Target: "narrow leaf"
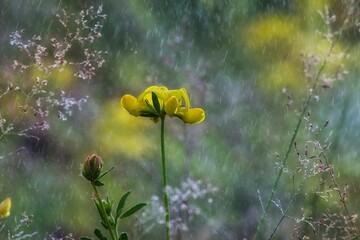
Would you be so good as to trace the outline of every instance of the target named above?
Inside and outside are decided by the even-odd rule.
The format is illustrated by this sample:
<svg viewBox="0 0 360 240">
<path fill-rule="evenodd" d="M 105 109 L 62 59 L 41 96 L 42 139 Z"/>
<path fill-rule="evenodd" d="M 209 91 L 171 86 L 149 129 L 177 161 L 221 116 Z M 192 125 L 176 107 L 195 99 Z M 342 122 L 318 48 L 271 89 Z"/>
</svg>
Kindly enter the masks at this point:
<svg viewBox="0 0 360 240">
<path fill-rule="evenodd" d="M 94 182 L 95 186 L 102 186 L 105 184 L 101 182 L 102 181 L 97 180 Z"/>
<path fill-rule="evenodd" d="M 122 234 L 120 235 L 118 240 L 128 240 L 128 236 L 127 233 L 123 232 L 124 233 L 120 233 Z"/>
<path fill-rule="evenodd" d="M 124 218 L 129 216 L 133 214 L 148 204 L 144 203 L 140 203 L 136 205 L 130 209 L 121 216 L 121 218 Z"/>
<path fill-rule="evenodd" d="M 92 240 L 92 238 L 88 237 L 80 237 L 80 240 Z"/>
<path fill-rule="evenodd" d="M 153 91 L 152 94 L 152 99 L 153 105 L 156 111 L 159 113 L 161 112 L 159 101 L 157 96 Z"/>
<path fill-rule="evenodd" d="M 121 214 L 122 211 L 124 207 L 125 203 L 127 199 L 127 198 L 131 192 L 132 191 L 129 191 L 123 195 L 119 201 L 116 211 L 116 215 L 115 219 L 117 220 Z"/>
<path fill-rule="evenodd" d="M 147 112 L 140 112 L 140 116 L 145 117 L 157 117 L 160 115 L 156 114 Z"/>
<path fill-rule="evenodd" d="M 97 228 L 95 228 L 94 233 L 100 240 L 106 240 L 106 237 L 104 237 L 100 230 Z"/>
<path fill-rule="evenodd" d="M 103 214 L 103 212 L 101 210 L 100 204 L 97 199 L 94 199 L 95 204 L 99 214 L 101 218 L 101 219 L 105 221 L 105 220 L 107 216 Z"/>
<path fill-rule="evenodd" d="M 107 174 L 115 168 L 116 167 L 111 167 L 110 169 L 106 171 L 97 178 L 98 181 L 100 179 Z"/>
<path fill-rule="evenodd" d="M 107 230 L 109 230 L 108 226 L 107 226 L 103 220 L 100 221 L 100 222 L 103 227 Z"/>
</svg>

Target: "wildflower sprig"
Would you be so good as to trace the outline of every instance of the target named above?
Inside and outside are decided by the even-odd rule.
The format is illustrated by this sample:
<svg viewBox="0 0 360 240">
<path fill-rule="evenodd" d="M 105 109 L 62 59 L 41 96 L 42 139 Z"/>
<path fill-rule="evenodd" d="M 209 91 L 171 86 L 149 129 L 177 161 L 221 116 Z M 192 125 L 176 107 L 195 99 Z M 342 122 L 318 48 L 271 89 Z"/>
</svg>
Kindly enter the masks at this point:
<svg viewBox="0 0 360 240">
<path fill-rule="evenodd" d="M 123 212 L 126 201 L 131 192 L 126 192 L 120 199 L 118 203 L 114 215 L 113 212 L 114 202 L 108 197 L 105 199 L 101 199 L 99 192 L 98 187 L 104 186 L 104 183 L 100 181 L 101 178 L 111 171 L 114 167 L 111 168 L 103 173 L 101 171 L 103 166 L 103 162 L 101 157 L 95 154 L 92 154 L 86 158 L 81 170 L 82 176 L 90 182 L 94 190 L 93 199 L 101 219 L 100 222 L 104 229 L 108 231 L 110 235 L 112 240 L 127 240 L 128 236 L 126 232 L 119 234 L 118 230 L 119 220 L 128 217 L 135 213 L 145 206 L 146 206 L 146 203 L 140 203 Z M 99 228 L 95 228 L 94 233 L 98 238 L 100 240 L 107 240 L 107 239 Z M 88 237 L 81 237 L 81 240 L 92 240 L 92 238 Z"/>
<path fill-rule="evenodd" d="M 187 92 L 185 88 L 174 90 L 170 90 L 163 86 L 150 86 L 136 98 L 134 96 L 127 94 L 122 97 L 120 102 L 121 102 L 122 107 L 132 115 L 138 118 L 138 116 L 151 118 L 155 123 L 161 120 L 161 143 L 160 141 L 161 151 L 162 172 L 163 178 L 163 197 L 165 212 L 164 216 L 166 225 L 166 240 L 171 240 L 170 225 L 170 205 L 167 190 L 167 173 L 165 155 L 165 142 L 164 133 L 165 117 L 168 116 L 172 118 L 173 116 L 180 118 L 185 123 L 192 124 L 201 123 L 205 118 L 205 113 L 203 109 L 199 108 L 190 108 L 190 101 Z"/>
</svg>

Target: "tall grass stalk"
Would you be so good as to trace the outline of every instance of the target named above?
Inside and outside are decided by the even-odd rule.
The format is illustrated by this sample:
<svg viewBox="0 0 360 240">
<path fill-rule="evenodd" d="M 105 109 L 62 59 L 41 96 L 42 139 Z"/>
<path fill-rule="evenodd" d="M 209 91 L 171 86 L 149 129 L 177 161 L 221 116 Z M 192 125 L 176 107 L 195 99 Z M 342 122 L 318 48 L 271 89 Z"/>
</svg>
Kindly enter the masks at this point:
<svg viewBox="0 0 360 240">
<path fill-rule="evenodd" d="M 298 119 L 297 124 L 294 131 L 290 141 L 288 147 L 281 164 L 279 171 L 275 180 L 268 199 L 264 208 L 263 213 L 259 221 L 253 240 L 257 239 L 260 233 L 266 217 L 269 210 L 270 205 L 273 200 L 275 194 L 281 177 L 284 171 L 290 152 L 292 149 L 294 142 L 296 138 L 302 122 L 305 115 L 306 114 L 312 99 L 317 88 L 320 77 L 328 61 L 329 56 L 333 49 L 335 43 L 332 42 L 326 55 L 321 66 L 318 71 L 312 86 L 312 89 L 310 89 L 309 94 L 306 101 L 303 106 L 301 113 Z"/>
</svg>

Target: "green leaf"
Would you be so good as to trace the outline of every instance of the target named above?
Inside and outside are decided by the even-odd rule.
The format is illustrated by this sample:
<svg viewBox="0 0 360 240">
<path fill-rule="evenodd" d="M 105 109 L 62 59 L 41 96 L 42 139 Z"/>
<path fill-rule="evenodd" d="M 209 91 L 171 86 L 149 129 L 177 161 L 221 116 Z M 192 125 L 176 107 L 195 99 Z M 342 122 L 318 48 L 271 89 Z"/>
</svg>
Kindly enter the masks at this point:
<svg viewBox="0 0 360 240">
<path fill-rule="evenodd" d="M 128 240 L 128 236 L 127 233 L 123 232 L 123 234 L 122 232 L 118 239 L 119 240 Z"/>
<path fill-rule="evenodd" d="M 94 233 L 100 240 L 106 240 L 108 239 L 104 236 L 103 235 L 99 229 L 97 228 L 95 228 Z"/>
<path fill-rule="evenodd" d="M 92 238 L 88 237 L 80 237 L 80 240 L 92 240 Z"/>
<path fill-rule="evenodd" d="M 107 226 L 103 220 L 100 221 L 100 222 L 103 227 L 107 230 L 109 230 L 108 226 Z"/>
<path fill-rule="evenodd" d="M 101 182 L 102 181 L 97 180 L 94 182 L 95 186 L 102 186 L 105 184 Z"/>
<path fill-rule="evenodd" d="M 129 191 L 123 195 L 119 201 L 118 204 L 116 211 L 116 215 L 115 219 L 117 220 L 121 214 L 122 211 L 124 207 L 126 201 L 128 197 L 131 192 L 132 191 Z"/>
<path fill-rule="evenodd" d="M 153 105 L 156 111 L 159 113 L 161 112 L 159 101 L 157 96 L 153 91 L 152 94 L 152 99 Z"/>
<path fill-rule="evenodd" d="M 124 218 L 129 216 L 133 214 L 148 204 L 144 203 L 140 203 L 131 208 L 120 217 L 120 218 Z"/>
<path fill-rule="evenodd" d="M 103 214 L 103 212 L 101 210 L 100 204 L 97 199 L 94 199 L 95 204 L 99 214 L 102 220 L 105 220 L 107 216 Z"/>
<path fill-rule="evenodd" d="M 111 167 L 110 169 L 106 171 L 97 178 L 97 181 L 107 174 L 115 168 L 116 167 Z"/>
<path fill-rule="evenodd" d="M 100 206 L 100 202 L 99 204 L 98 200 L 94 199 L 94 203 L 95 203 L 97 209 L 100 216 L 103 217 L 103 216 Z"/>
</svg>

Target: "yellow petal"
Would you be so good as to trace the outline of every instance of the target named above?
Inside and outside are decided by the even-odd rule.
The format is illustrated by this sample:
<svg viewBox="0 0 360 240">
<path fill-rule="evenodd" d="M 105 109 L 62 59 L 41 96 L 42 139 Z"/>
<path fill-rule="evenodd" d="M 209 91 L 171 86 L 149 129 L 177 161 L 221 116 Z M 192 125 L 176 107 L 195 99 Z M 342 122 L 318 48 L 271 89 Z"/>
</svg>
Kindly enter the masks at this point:
<svg viewBox="0 0 360 240">
<path fill-rule="evenodd" d="M 171 96 L 169 100 L 165 102 L 165 110 L 166 114 L 170 116 L 171 117 L 173 117 L 179 107 L 179 103 L 176 97 L 175 96 Z"/>
<path fill-rule="evenodd" d="M 10 198 L 6 198 L 5 200 L 0 203 L 0 218 L 2 218 L 6 217 L 10 215 L 11 204 L 11 200 Z"/>
<path fill-rule="evenodd" d="M 165 101 L 168 97 L 168 93 L 167 91 L 159 90 L 155 90 L 154 92 L 157 96 L 160 104 Z"/>
<path fill-rule="evenodd" d="M 147 88 L 144 92 L 139 95 L 137 99 L 138 99 L 139 102 L 144 101 L 145 96 L 148 100 L 152 99 L 151 98 L 151 92 L 155 92 L 159 98 L 162 97 L 158 95 L 157 92 L 161 92 L 168 91 L 168 89 L 166 87 L 162 86 L 161 87 L 155 86 L 151 86 Z M 160 95 L 162 94 L 160 93 L 159 93 Z M 150 96 L 146 97 L 148 95 Z"/>
<path fill-rule="evenodd" d="M 185 123 L 194 124 L 199 123 L 203 121 L 204 121 L 205 117 L 205 113 L 203 109 L 199 108 L 194 108 L 192 109 L 187 110 L 189 111 L 184 111 L 181 117 L 181 118 Z"/>
<path fill-rule="evenodd" d="M 124 95 L 121 99 L 121 103 L 122 107 L 132 115 L 137 117 L 138 116 L 140 115 L 140 111 L 142 110 L 142 106 L 134 96 L 127 94 L 128 95 Z"/>
<path fill-rule="evenodd" d="M 158 98 L 161 110 L 163 107 L 164 102 L 168 97 L 168 89 L 165 87 L 152 86 L 148 88 L 145 91 L 139 95 L 137 99 L 140 104 L 147 105 L 146 103 L 151 104 L 149 105 L 153 106 L 152 96 L 152 92 L 154 92 Z"/>
<path fill-rule="evenodd" d="M 183 94 L 181 90 L 170 90 L 168 91 L 169 95 L 170 96 L 174 96 L 179 100 L 182 98 Z"/>
<path fill-rule="evenodd" d="M 187 93 L 185 88 L 181 88 L 180 90 L 182 94 L 183 99 L 184 97 L 185 105 L 185 110 L 188 111 L 190 107 L 190 101 Z"/>
<path fill-rule="evenodd" d="M 155 90 L 159 88 L 158 86 L 151 86 L 149 87 L 143 92 L 139 95 L 137 99 L 138 101 L 142 101 L 145 96 Z"/>
</svg>

